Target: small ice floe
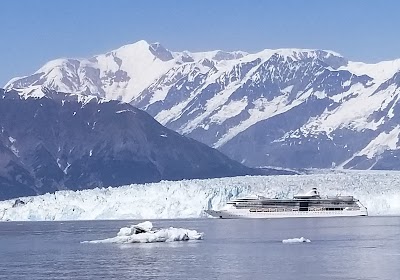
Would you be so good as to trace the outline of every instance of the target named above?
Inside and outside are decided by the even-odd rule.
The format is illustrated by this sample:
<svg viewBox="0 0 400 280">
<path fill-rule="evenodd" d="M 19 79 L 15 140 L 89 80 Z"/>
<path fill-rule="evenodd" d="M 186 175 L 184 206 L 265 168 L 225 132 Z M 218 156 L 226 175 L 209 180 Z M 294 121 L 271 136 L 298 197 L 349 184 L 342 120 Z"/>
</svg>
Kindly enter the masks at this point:
<svg viewBox="0 0 400 280">
<path fill-rule="evenodd" d="M 282 243 L 307 243 L 312 242 L 308 239 L 303 237 L 298 238 L 286 239 L 282 240 Z"/>
<path fill-rule="evenodd" d="M 120 229 L 116 237 L 109 238 L 101 240 L 84 241 L 80 243 L 117 243 L 121 244 L 128 243 L 142 243 L 163 242 L 182 241 L 195 240 L 199 240 L 203 238 L 203 233 L 200 233 L 195 230 L 191 230 L 182 228 L 175 228 L 173 227 L 161 229 L 155 229 L 150 221 L 146 221 L 130 227 L 124 227 Z"/>
</svg>

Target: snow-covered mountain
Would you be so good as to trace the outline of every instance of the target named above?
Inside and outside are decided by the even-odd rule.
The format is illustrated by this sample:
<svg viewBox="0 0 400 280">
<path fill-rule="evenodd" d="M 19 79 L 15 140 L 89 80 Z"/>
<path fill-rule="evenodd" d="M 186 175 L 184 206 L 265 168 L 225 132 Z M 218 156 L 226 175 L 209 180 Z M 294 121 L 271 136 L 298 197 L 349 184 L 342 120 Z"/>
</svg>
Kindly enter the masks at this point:
<svg viewBox="0 0 400 280">
<path fill-rule="evenodd" d="M 5 92 L 0 89 L 0 199 L 53 192 L 62 189 L 82 189 L 106 186 L 117 186 L 134 183 L 157 182 L 161 180 L 177 180 L 193 178 L 209 178 L 244 175 L 286 173 L 282 171 L 264 170 L 255 170 L 230 159 L 220 152 L 194 140 L 183 136 L 161 125 L 148 114 L 126 103 L 115 101 L 108 101 L 97 97 L 74 94 L 66 94 L 48 90 L 44 91 L 45 96 L 41 98 L 25 98 L 14 91 Z"/>
<path fill-rule="evenodd" d="M 321 174 L 286 176 L 253 176 L 200 180 L 187 180 L 172 182 L 164 181 L 157 183 L 124 186 L 117 188 L 110 188 L 76 191 L 60 191 L 53 194 L 46 194 L 41 196 L 20 198 L 6 201 L 0 201 L 0 220 L 81 220 L 104 219 L 152 219 L 204 217 L 204 209 L 219 209 L 231 199 L 252 194 L 261 194 L 268 197 L 291 198 L 302 190 L 307 190 L 316 186 L 322 195 L 353 195 L 361 201 L 368 209 L 370 215 L 400 215 L 400 188 L 397 183 L 400 179 L 400 172 L 370 171 L 354 172 L 347 173 Z"/>
<path fill-rule="evenodd" d="M 278 166 L 291 168 L 340 166 L 346 168 L 369 169 L 400 169 L 398 142 L 400 130 L 398 100 L 400 96 L 400 59 L 372 64 L 350 61 L 333 51 L 298 49 L 265 50 L 252 54 L 239 51 L 233 52 L 214 51 L 193 53 L 189 52 L 171 52 L 158 43 L 149 44 L 143 40 L 89 59 L 61 59 L 49 62 L 32 75 L 13 79 L 4 87 L 18 89 L 24 96 L 41 95 L 40 87 L 44 86 L 61 91 L 90 94 L 111 99 L 123 100 L 146 111 L 162 124 L 182 134 L 187 135 L 208 145 L 219 149 L 234 159 L 252 166 Z"/>
</svg>

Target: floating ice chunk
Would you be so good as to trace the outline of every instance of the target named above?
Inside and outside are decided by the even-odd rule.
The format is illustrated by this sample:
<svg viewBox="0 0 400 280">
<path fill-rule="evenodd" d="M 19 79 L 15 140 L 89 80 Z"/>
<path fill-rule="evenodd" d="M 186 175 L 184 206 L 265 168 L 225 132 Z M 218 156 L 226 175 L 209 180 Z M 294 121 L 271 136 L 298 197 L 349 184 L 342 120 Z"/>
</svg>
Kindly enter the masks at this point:
<svg viewBox="0 0 400 280">
<path fill-rule="evenodd" d="M 303 237 L 298 238 L 286 239 L 282 240 L 282 243 L 307 243 L 312 242 L 308 239 Z"/>
<path fill-rule="evenodd" d="M 202 239 L 204 234 L 200 233 L 195 230 L 191 230 L 182 228 L 176 228 L 172 227 L 164 229 L 154 229 L 152 223 L 148 221 L 129 227 L 124 227 L 120 229 L 116 237 L 100 240 L 84 241 L 80 243 L 117 243 L 121 244 L 126 243 L 143 243 L 164 242 L 183 241 L 194 240 L 198 240 Z"/>
<path fill-rule="evenodd" d="M 152 223 L 149 221 L 145 221 L 145 222 L 137 224 L 138 225 L 133 225 L 130 227 L 125 227 L 121 228 L 117 235 L 118 236 L 130 236 L 130 235 L 142 233 L 151 231 L 151 230 L 153 227 Z"/>
</svg>

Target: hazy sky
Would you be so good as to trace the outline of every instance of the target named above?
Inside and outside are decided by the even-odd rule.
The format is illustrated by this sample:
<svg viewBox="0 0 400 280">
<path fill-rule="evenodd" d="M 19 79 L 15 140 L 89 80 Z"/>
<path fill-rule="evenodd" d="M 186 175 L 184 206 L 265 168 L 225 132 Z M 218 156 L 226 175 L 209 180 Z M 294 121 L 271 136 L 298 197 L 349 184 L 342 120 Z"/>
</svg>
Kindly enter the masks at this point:
<svg viewBox="0 0 400 280">
<path fill-rule="evenodd" d="M 400 1 L 390 0 L 379 1 L 345 0 L 278 0 L 274 1 L 262 0 L 198 0 L 150 0 L 144 1 L 120 0 L 2 0 L 0 4 L 0 88 L 12 77 L 31 74 L 49 60 L 61 57 L 86 57 L 105 52 L 142 39 L 152 42 L 160 42 L 170 50 L 188 50 L 195 51 L 219 49 L 228 50 L 241 50 L 253 52 L 268 48 L 317 48 L 335 50 L 351 60 L 370 62 L 400 58 L 400 15 Z"/>
</svg>

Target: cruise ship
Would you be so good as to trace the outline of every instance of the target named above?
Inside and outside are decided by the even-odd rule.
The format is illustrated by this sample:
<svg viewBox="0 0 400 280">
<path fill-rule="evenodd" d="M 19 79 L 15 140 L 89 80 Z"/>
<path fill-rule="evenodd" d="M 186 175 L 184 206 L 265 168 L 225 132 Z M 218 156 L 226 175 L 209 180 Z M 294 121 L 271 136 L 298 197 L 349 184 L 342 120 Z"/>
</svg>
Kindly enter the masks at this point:
<svg viewBox="0 0 400 280">
<path fill-rule="evenodd" d="M 206 213 L 214 217 L 225 219 L 240 218 L 276 218 L 309 217 L 337 217 L 360 216 L 368 216 L 367 208 L 358 200 L 351 196 L 343 196 L 342 195 L 321 197 L 316 188 L 312 188 L 308 193 L 295 195 L 292 199 L 286 199 L 268 198 L 258 195 L 235 199 L 231 201 L 221 210 L 205 210 Z"/>
</svg>

